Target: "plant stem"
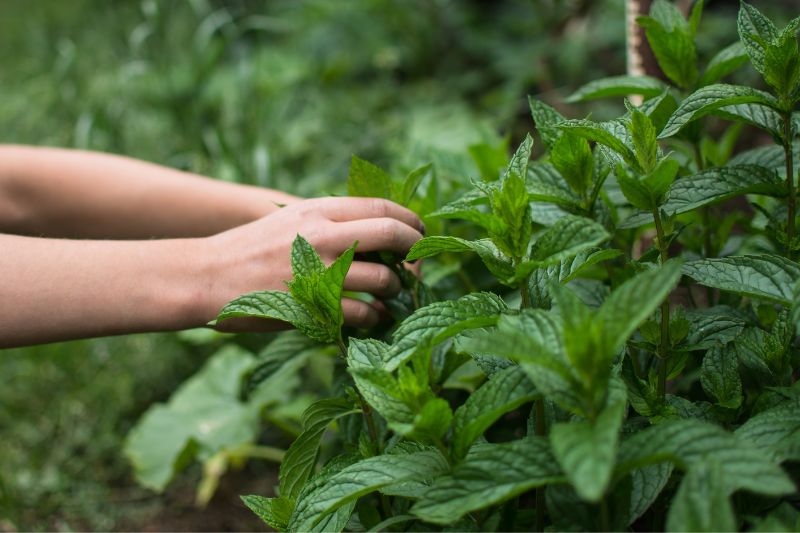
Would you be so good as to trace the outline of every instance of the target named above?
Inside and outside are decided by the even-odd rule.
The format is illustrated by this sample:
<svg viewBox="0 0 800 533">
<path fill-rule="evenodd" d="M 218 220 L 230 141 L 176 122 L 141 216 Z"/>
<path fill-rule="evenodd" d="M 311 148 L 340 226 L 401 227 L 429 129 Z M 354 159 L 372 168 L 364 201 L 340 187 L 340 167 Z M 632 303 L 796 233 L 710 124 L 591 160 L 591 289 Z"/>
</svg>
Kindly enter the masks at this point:
<svg viewBox="0 0 800 533">
<path fill-rule="evenodd" d="M 525 309 L 531 307 L 531 303 L 530 294 L 528 288 L 528 277 L 520 284 L 519 288 L 521 297 L 521 302 L 520 309 Z"/>
<path fill-rule="evenodd" d="M 786 172 L 786 176 L 788 188 L 788 197 L 787 206 L 788 210 L 786 235 L 787 239 L 787 255 L 789 259 L 793 259 L 794 253 L 793 247 L 794 243 L 795 229 L 796 198 L 795 187 L 795 180 L 793 166 L 792 125 L 792 113 L 789 111 L 783 114 L 784 131 L 783 134 L 783 143 L 785 158 Z"/>
<path fill-rule="evenodd" d="M 601 522 L 601 531 L 610 531 L 610 521 L 608 505 L 607 496 L 604 496 L 601 502 L 600 509 L 601 514 L 600 518 Z"/>
<path fill-rule="evenodd" d="M 668 298 L 661 304 L 661 336 L 657 350 L 657 355 L 659 360 L 658 373 L 658 395 L 663 399 L 666 393 L 667 367 L 667 360 L 669 356 L 670 341 L 669 336 L 670 306 Z M 661 262 L 662 266 L 668 259 L 668 247 L 666 241 L 660 214 L 657 207 L 653 209 L 653 213 L 656 229 Z"/>
<path fill-rule="evenodd" d="M 377 431 L 372 414 L 371 408 L 356 387 L 355 391 L 358 397 L 359 405 L 363 415 L 371 441 L 374 443 L 377 453 L 380 454 L 382 450 L 379 441 Z M 340 335 L 336 342 L 340 352 L 341 357 L 346 360 L 347 352 L 347 347 Z"/>
</svg>

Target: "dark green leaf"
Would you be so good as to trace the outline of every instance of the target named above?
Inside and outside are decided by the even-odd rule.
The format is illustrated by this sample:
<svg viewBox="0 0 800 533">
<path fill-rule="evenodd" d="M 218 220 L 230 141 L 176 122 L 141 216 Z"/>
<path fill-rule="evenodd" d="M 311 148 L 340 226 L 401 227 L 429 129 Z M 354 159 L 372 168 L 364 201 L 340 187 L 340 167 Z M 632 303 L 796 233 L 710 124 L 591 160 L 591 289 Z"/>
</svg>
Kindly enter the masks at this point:
<svg viewBox="0 0 800 533">
<path fill-rule="evenodd" d="M 514 272 L 511 260 L 494 245 L 490 239 L 483 239 L 475 241 L 469 241 L 455 237 L 443 236 L 434 236 L 421 239 L 413 245 L 405 259 L 407 262 L 437 255 L 441 253 L 450 252 L 456 253 L 463 252 L 473 252 L 477 253 L 488 269 L 502 282 L 513 280 Z"/>
<path fill-rule="evenodd" d="M 715 347 L 707 351 L 702 362 L 700 381 L 705 392 L 712 397 L 723 407 L 734 409 L 739 407 L 743 401 L 741 379 L 738 369 L 738 359 L 734 347 L 729 345 L 724 347 Z"/>
<path fill-rule="evenodd" d="M 763 75 L 765 71 L 764 58 L 765 52 L 764 48 L 765 44 L 773 42 L 778 36 L 777 30 L 772 22 L 754 7 L 741 1 L 737 21 L 738 32 L 742 43 L 755 69 Z"/>
<path fill-rule="evenodd" d="M 693 34 L 689 25 L 675 5 L 665 0 L 656 0 L 652 6 L 649 17 L 638 17 L 637 22 L 645 28 L 646 36 L 660 67 L 664 74 L 679 86 L 684 88 L 688 88 L 693 85 L 697 78 L 696 53 Z"/>
<path fill-rule="evenodd" d="M 736 430 L 736 435 L 740 438 L 749 442 L 763 450 L 767 450 L 774 456 L 776 461 L 795 460 L 800 460 L 800 402 L 794 400 L 783 404 L 755 415 Z"/>
<path fill-rule="evenodd" d="M 267 498 L 256 495 L 247 495 L 240 497 L 243 503 L 254 513 L 273 529 L 277 531 L 286 531 L 293 508 L 293 502 L 285 498 Z"/>
<path fill-rule="evenodd" d="M 551 148 L 561 133 L 555 126 L 559 123 L 564 121 L 565 117 L 552 107 L 545 103 L 529 96 L 528 99 L 530 108 L 535 125 L 545 145 L 549 148 Z"/>
<path fill-rule="evenodd" d="M 718 52 L 709 62 L 699 82 L 700 87 L 715 83 L 745 64 L 748 60 L 747 52 L 741 42 L 735 42 Z"/>
<path fill-rule="evenodd" d="M 597 123 L 587 120 L 568 120 L 556 125 L 559 129 L 598 143 L 607 147 L 617 154 L 626 163 L 634 168 L 638 169 L 639 166 L 634 153 L 618 135 L 616 135 L 615 126 L 611 123 Z"/>
<path fill-rule="evenodd" d="M 592 81 L 583 86 L 567 98 L 565 102 L 572 103 L 601 98 L 612 97 L 622 97 L 637 94 L 647 98 L 657 96 L 663 92 L 666 86 L 661 80 L 647 76 L 615 76 Z"/>
<path fill-rule="evenodd" d="M 667 519 L 667 531 L 683 532 L 688 531 L 708 532 L 727 531 L 734 531 L 738 529 L 732 506 L 724 485 L 723 476 L 723 469 L 713 456 L 707 460 L 692 466 L 684 478 L 671 505 Z"/>
</svg>

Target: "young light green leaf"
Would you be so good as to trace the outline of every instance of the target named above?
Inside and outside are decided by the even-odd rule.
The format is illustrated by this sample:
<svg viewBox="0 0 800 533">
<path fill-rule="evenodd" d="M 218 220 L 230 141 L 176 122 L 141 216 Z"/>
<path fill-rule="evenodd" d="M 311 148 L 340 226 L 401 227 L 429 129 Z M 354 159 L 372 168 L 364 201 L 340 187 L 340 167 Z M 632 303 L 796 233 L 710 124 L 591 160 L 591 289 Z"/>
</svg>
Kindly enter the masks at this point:
<svg viewBox="0 0 800 533">
<path fill-rule="evenodd" d="M 552 163 L 573 191 L 584 198 L 593 179 L 595 163 L 591 149 L 586 139 L 565 132 L 555 143 L 551 150 L 550 158 Z"/>
<path fill-rule="evenodd" d="M 398 482 L 431 480 L 449 469 L 447 463 L 438 451 L 430 450 L 402 455 L 384 455 L 367 458 L 345 468 L 329 477 L 309 491 L 304 490 L 299 497 L 289 523 L 289 531 L 308 531 L 327 515 L 345 504 L 355 501 L 362 496 Z"/>
<path fill-rule="evenodd" d="M 456 410 L 454 419 L 453 456 L 457 459 L 464 458 L 473 442 L 501 416 L 525 403 L 533 400 L 537 393 L 535 388 L 521 368 L 515 365 L 502 370 L 494 375 L 485 383 L 474 392 L 460 408 Z"/>
<path fill-rule="evenodd" d="M 654 170 L 657 161 L 658 147 L 656 136 L 656 130 L 651 120 L 644 113 L 637 109 L 633 109 L 629 126 L 630 132 L 635 154 L 643 173 L 648 174 Z"/>
<path fill-rule="evenodd" d="M 736 410 L 741 404 L 743 399 L 742 392 L 742 384 L 738 369 L 738 360 L 735 348 L 731 345 L 714 347 L 706 352 L 702 362 L 700 379 L 702 387 L 707 394 L 716 400 L 720 406 Z"/>
<path fill-rule="evenodd" d="M 615 289 L 599 309 L 597 317 L 598 330 L 601 334 L 601 345 L 606 355 L 614 355 L 619 351 L 633 332 L 647 317 L 651 315 L 677 284 L 681 276 L 681 264 L 677 261 L 671 261 L 658 268 L 641 273 L 630 279 Z M 645 293 L 649 297 L 645 299 L 641 298 Z"/>
<path fill-rule="evenodd" d="M 747 441 L 762 450 L 767 450 L 774 456 L 776 461 L 795 460 L 800 460 L 800 402 L 794 400 L 764 411 L 752 417 L 736 430 L 737 437 Z"/>
<path fill-rule="evenodd" d="M 563 469 L 576 492 L 585 500 L 595 503 L 601 499 L 608 487 L 615 462 L 619 433 L 625 408 L 625 401 L 613 403 L 601 412 L 594 423 L 587 421 L 554 424 L 550 433 L 550 440 L 554 455 Z"/>
<path fill-rule="evenodd" d="M 573 133 L 590 141 L 594 141 L 607 147 L 617 154 L 626 163 L 636 169 L 639 168 L 638 162 L 632 150 L 617 136 L 613 132 L 613 125 L 609 123 L 596 123 L 589 120 L 567 120 L 555 126 L 560 130 Z"/>
<path fill-rule="evenodd" d="M 737 41 L 718 52 L 710 61 L 700 79 L 698 84 L 700 87 L 715 83 L 744 65 L 748 60 L 748 55 L 742 43 Z"/>
<path fill-rule="evenodd" d="M 533 146 L 533 138 L 527 133 L 525 138 L 519 146 L 512 157 L 504 174 L 505 174 L 506 179 L 514 174 L 523 179 L 527 176 L 527 170 L 528 162 L 530 159 Z"/>
<path fill-rule="evenodd" d="M 308 241 L 298 234 L 292 243 L 291 252 L 291 266 L 294 277 L 299 277 L 310 276 L 314 274 L 320 274 L 325 271 L 325 265 L 319 256 Z"/>
<path fill-rule="evenodd" d="M 528 97 L 529 105 L 536 128 L 540 135 L 545 145 L 550 149 L 561 134 L 561 133 L 555 126 L 566 118 L 562 115 L 551 106 L 530 96 Z"/>
<path fill-rule="evenodd" d="M 744 86 L 721 84 L 715 84 L 702 87 L 687 97 L 673 114 L 658 137 L 665 138 L 675 135 L 687 124 L 723 107 L 739 104 L 750 103 L 755 103 L 778 109 L 778 103 L 772 95 L 763 91 Z"/>
<path fill-rule="evenodd" d="M 507 175 L 502 183 L 502 187 L 492 191 L 491 200 L 492 212 L 503 221 L 503 232 L 489 231 L 490 236 L 499 249 L 512 258 L 519 258 L 527 256 L 532 230 L 531 210 L 524 177 L 518 174 L 517 171 L 527 171 L 527 161 L 523 162 L 524 156 L 516 155 L 509 166 Z"/>
<path fill-rule="evenodd" d="M 397 193 L 393 195 L 393 199 L 402 205 L 407 206 L 412 199 L 415 193 L 422 181 L 431 171 L 433 166 L 430 162 L 408 173 L 407 175 L 399 185 Z"/>
<path fill-rule="evenodd" d="M 630 95 L 640 95 L 648 98 L 657 96 L 663 92 L 666 86 L 661 80 L 652 77 L 641 75 L 643 76 L 615 76 L 592 81 L 581 87 L 566 99 L 567 104 L 607 97 L 622 97 Z"/>
<path fill-rule="evenodd" d="M 243 503 L 254 513 L 273 529 L 277 531 L 287 531 L 289 521 L 294 505 L 292 501 L 284 497 L 278 498 L 267 498 L 256 495 L 246 495 L 240 497 Z"/>
<path fill-rule="evenodd" d="M 450 524 L 470 512 L 500 503 L 534 488 L 550 483 L 564 482 L 564 476 L 553 457 L 546 438 L 529 438 L 502 444 L 487 444 L 475 446 L 465 460 L 454 468 L 451 474 L 438 478 L 413 507 L 411 512 L 425 521 L 437 524 Z"/>
<path fill-rule="evenodd" d="M 453 301 L 436 302 L 418 310 L 401 323 L 393 335 L 394 343 L 390 349 L 385 362 L 385 369 L 389 371 L 394 370 L 419 350 L 425 350 L 436 344 L 465 330 L 494 325 L 502 313 L 508 309 L 507 304 L 499 297 L 492 293 L 481 292 L 469 294 Z"/>
<path fill-rule="evenodd" d="M 683 273 L 703 285 L 755 298 L 774 302 L 787 306 L 792 305 L 793 299 L 792 287 L 800 275 L 800 265 L 781 256 L 764 254 L 760 255 L 704 259 L 686 263 L 683 268 Z"/>
<path fill-rule="evenodd" d="M 620 446 L 615 476 L 619 477 L 637 468 L 666 461 L 670 461 L 681 469 L 690 469 L 714 456 L 720 463 L 723 470 L 723 487 L 726 494 L 741 489 L 768 495 L 779 495 L 792 492 L 796 489 L 790 479 L 769 455 L 713 423 L 690 419 L 683 419 L 664 422 L 641 431 L 624 441 Z"/>
<path fill-rule="evenodd" d="M 676 495 L 671 504 L 667 519 L 667 530 L 672 532 L 699 531 L 711 532 L 720 531 L 734 531 L 738 529 L 732 506 L 724 485 L 722 468 L 718 461 L 712 456 L 707 461 L 701 462 L 691 467 L 681 483 Z"/>
<path fill-rule="evenodd" d="M 737 19 L 738 32 L 742 43 L 755 69 L 763 75 L 765 71 L 764 58 L 765 51 L 764 48 L 765 44 L 770 43 L 777 39 L 778 32 L 773 23 L 759 11 L 754 7 L 742 1 L 740 4 L 740 8 Z"/>
<path fill-rule="evenodd" d="M 338 418 L 354 412 L 349 402 L 336 398 L 329 398 L 320 400 L 310 405 L 303 414 L 302 421 L 302 432 L 289 448 L 281 464 L 279 477 L 281 497 L 295 500 L 313 471 L 316 461 L 321 438 L 328 425 Z"/>
<path fill-rule="evenodd" d="M 664 74 L 680 87 L 689 89 L 694 83 L 698 77 L 696 50 L 694 43 L 694 37 L 690 26 L 675 5 L 665 0 L 657 0 L 653 3 L 649 17 L 640 17 L 636 20 L 645 30 L 648 41 L 660 67 Z"/>
<path fill-rule="evenodd" d="M 392 179 L 387 173 L 377 166 L 354 155 L 353 154 L 348 177 L 347 184 L 349 196 L 382 198 L 387 199 L 392 199 L 393 186 Z"/>
<path fill-rule="evenodd" d="M 796 92 L 800 78 L 800 52 L 798 48 L 796 33 L 796 28 L 790 27 L 781 32 L 775 42 L 767 43 L 764 52 L 764 79 L 776 92 L 787 110 L 793 110 L 794 104 L 792 96 Z"/>
</svg>

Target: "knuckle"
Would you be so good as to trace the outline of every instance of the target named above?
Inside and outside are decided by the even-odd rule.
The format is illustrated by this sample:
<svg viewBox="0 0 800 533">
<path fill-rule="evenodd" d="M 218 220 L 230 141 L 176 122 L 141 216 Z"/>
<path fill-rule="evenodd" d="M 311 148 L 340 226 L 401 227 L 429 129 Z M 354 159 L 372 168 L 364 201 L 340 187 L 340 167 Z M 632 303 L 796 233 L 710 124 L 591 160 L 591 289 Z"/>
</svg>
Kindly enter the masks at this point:
<svg viewBox="0 0 800 533">
<path fill-rule="evenodd" d="M 396 244 L 400 237 L 398 226 L 392 219 L 382 219 L 377 228 L 379 232 L 381 239 L 385 244 L 390 246 Z"/>
<path fill-rule="evenodd" d="M 386 217 L 389 212 L 388 204 L 386 200 L 378 198 L 370 198 L 367 208 L 369 212 L 373 217 L 377 218 Z"/>
<path fill-rule="evenodd" d="M 392 279 L 393 273 L 387 268 L 382 266 L 375 270 L 375 284 L 377 289 L 382 290 L 386 290 L 392 287 Z"/>
</svg>

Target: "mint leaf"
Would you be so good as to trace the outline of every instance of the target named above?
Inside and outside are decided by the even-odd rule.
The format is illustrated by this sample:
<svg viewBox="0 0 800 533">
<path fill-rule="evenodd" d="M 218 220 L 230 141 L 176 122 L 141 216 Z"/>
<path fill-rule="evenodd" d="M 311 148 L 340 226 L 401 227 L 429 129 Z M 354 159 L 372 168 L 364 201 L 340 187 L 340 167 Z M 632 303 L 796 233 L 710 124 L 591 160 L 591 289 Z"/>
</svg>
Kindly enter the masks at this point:
<svg viewBox="0 0 800 533">
<path fill-rule="evenodd" d="M 714 424 L 697 420 L 686 419 L 665 422 L 640 431 L 623 442 L 620 447 L 615 475 L 620 476 L 636 468 L 667 461 L 671 462 L 680 468 L 689 470 L 713 457 L 720 461 L 723 472 L 723 487 L 726 494 L 741 489 L 768 495 L 778 495 L 794 492 L 794 486 L 790 479 L 772 459 L 760 449 Z"/>
<path fill-rule="evenodd" d="M 625 408 L 625 401 L 613 403 L 601 412 L 594 423 L 587 421 L 554 424 L 551 430 L 550 439 L 554 454 L 578 494 L 585 500 L 592 502 L 598 502 L 607 490 L 615 463 L 619 433 Z"/>
<path fill-rule="evenodd" d="M 699 463 L 690 468 L 680 485 L 676 495 L 672 501 L 667 519 L 667 531 L 735 531 L 738 526 L 729 497 L 724 488 L 723 471 L 718 461 L 712 456 L 707 461 Z"/>
<path fill-rule="evenodd" d="M 741 42 L 735 42 L 718 52 L 709 62 L 698 83 L 700 86 L 704 86 L 715 83 L 736 70 L 748 62 L 748 56 L 744 46 Z"/>
<path fill-rule="evenodd" d="M 386 370 L 393 371 L 416 352 L 425 350 L 436 344 L 465 330 L 494 325 L 500 315 L 509 308 L 501 298 L 492 293 L 480 292 L 466 295 L 456 300 L 437 302 L 419 309 L 401 323 L 393 335 L 394 343 L 390 348 L 385 361 Z"/>
<path fill-rule="evenodd" d="M 304 485 L 311 475 L 317 459 L 317 455 L 323 433 L 330 424 L 339 417 L 356 412 L 348 402 L 337 398 L 317 400 L 305 410 L 302 417 L 302 431 L 299 436 L 288 449 L 281 464 L 279 479 L 281 497 L 295 500 L 299 495 Z"/>
<path fill-rule="evenodd" d="M 422 181 L 433 169 L 433 165 L 428 163 L 408 173 L 406 177 L 396 186 L 397 192 L 392 197 L 393 200 L 402 205 L 407 206 L 412 199 Z"/>
<path fill-rule="evenodd" d="M 707 351 L 702 362 L 700 380 L 704 391 L 713 398 L 723 407 L 735 409 L 741 405 L 743 399 L 742 392 L 742 384 L 738 369 L 738 360 L 735 348 L 730 345 L 724 347 L 718 346 Z"/>
<path fill-rule="evenodd" d="M 438 451 L 431 450 L 401 455 L 384 455 L 367 458 L 344 468 L 309 490 L 303 490 L 298 499 L 289 524 L 289 529 L 293 531 L 309 531 L 327 515 L 335 511 L 343 505 L 354 502 L 362 496 L 400 482 L 429 480 L 448 470 L 448 464 Z"/>
<path fill-rule="evenodd" d="M 628 518 L 627 522 L 629 526 L 645 513 L 656 500 L 670 479 L 673 469 L 672 463 L 660 463 L 635 470 L 631 474 L 631 497 L 628 512 Z"/>
<path fill-rule="evenodd" d="M 583 200 L 570 187 L 557 169 L 551 164 L 538 161 L 531 163 L 528 168 L 527 188 L 529 200 L 540 202 L 547 202 L 573 209 L 581 207 Z"/>
<path fill-rule="evenodd" d="M 644 113 L 637 109 L 634 109 L 631 114 L 631 121 L 629 125 L 630 132 L 635 154 L 641 168 L 644 173 L 649 173 L 655 168 L 658 152 L 658 147 L 656 137 L 656 131 L 652 121 Z"/>
<path fill-rule="evenodd" d="M 428 522 L 436 524 L 448 524 L 456 521 L 467 513 L 499 503 L 534 488 L 550 483 L 563 482 L 564 477 L 552 455 L 547 440 L 543 438 L 530 438 L 502 444 L 484 444 L 475 446 L 465 460 L 454 468 L 451 474 L 437 478 L 411 509 L 413 514 Z"/>
<path fill-rule="evenodd" d="M 501 251 L 513 258 L 525 257 L 528 251 L 532 229 L 531 210 L 524 178 L 517 171 L 523 171 L 527 173 L 527 160 L 523 161 L 524 153 L 515 164 L 514 158 L 509 166 L 509 171 L 500 188 L 492 191 L 491 204 L 493 213 L 503 221 L 503 232 L 490 231 L 490 236 Z"/>
<path fill-rule="evenodd" d="M 666 86 L 661 80 L 652 77 L 641 75 L 643 76 L 615 76 L 592 81 L 581 87 L 566 99 L 567 104 L 607 97 L 623 97 L 636 94 L 649 98 L 657 96 L 663 92 Z"/>
<path fill-rule="evenodd" d="M 456 459 L 463 458 L 476 438 L 480 436 L 496 421 L 504 414 L 527 402 L 532 401 L 536 395 L 536 389 L 521 368 L 515 365 L 505 369 L 495 374 L 485 383 L 474 392 L 460 408 L 456 410 L 454 418 L 453 454 Z"/>
<path fill-rule="evenodd" d="M 239 496 L 243 503 L 264 522 L 276 531 L 286 531 L 293 508 L 293 502 L 285 498 L 267 498 L 256 495 Z"/>
<path fill-rule="evenodd" d="M 310 276 L 316 274 L 322 274 L 325 270 L 325 266 L 320 257 L 306 239 L 299 235 L 297 235 L 292 244 L 291 253 L 291 266 L 294 277 L 299 277 Z"/>
<path fill-rule="evenodd" d="M 511 259 L 500 251 L 490 239 L 483 239 L 475 241 L 469 241 L 455 237 L 443 236 L 433 236 L 421 239 L 413 245 L 405 259 L 407 261 L 413 261 L 447 252 L 457 253 L 464 252 L 473 252 L 477 253 L 488 269 L 503 283 L 513 283 L 514 271 Z"/>
<path fill-rule="evenodd" d="M 383 170 L 379 167 L 354 155 L 353 154 L 347 181 L 348 194 L 349 196 L 382 198 L 391 200 L 393 191 L 393 183 L 391 177 Z"/>
<path fill-rule="evenodd" d="M 550 158 L 552 163 L 573 191 L 583 198 L 586 194 L 588 189 L 591 185 L 595 166 L 592 151 L 586 139 L 565 132 L 555 143 L 551 150 Z"/>
<path fill-rule="evenodd" d="M 735 256 L 723 258 L 704 259 L 686 263 L 683 268 L 683 273 L 703 285 L 736 293 L 741 295 L 774 302 L 787 306 L 793 305 L 793 285 L 800 276 L 800 265 L 780 256 L 779 255 Z"/>
<path fill-rule="evenodd" d="M 468 152 L 478 169 L 482 180 L 489 182 L 499 180 L 502 170 L 506 169 L 508 162 L 509 139 L 507 136 L 501 143 L 495 146 L 485 143 L 470 145 L 468 148 Z"/>
<path fill-rule="evenodd" d="M 673 114 L 658 137 L 665 138 L 675 135 L 687 124 L 723 107 L 739 104 L 755 103 L 778 109 L 778 103 L 773 96 L 763 91 L 744 86 L 721 84 L 716 84 L 702 87 L 687 97 Z"/>
<path fill-rule="evenodd" d="M 756 414 L 736 430 L 737 437 L 747 441 L 762 450 L 767 450 L 777 461 L 794 460 L 800 460 L 800 419 L 800 402 L 794 400 Z"/>
<path fill-rule="evenodd" d="M 308 336 L 321 342 L 328 342 L 332 340 L 327 329 L 321 327 L 302 305 L 296 302 L 289 293 L 282 291 L 261 291 L 243 295 L 233 300 L 224 306 L 217 318 L 217 322 L 237 317 L 249 317 L 280 320 L 290 323 Z"/>
<path fill-rule="evenodd" d="M 528 99 L 531 112 L 537 130 L 546 146 L 550 149 L 561 134 L 556 126 L 566 118 L 562 115 L 551 106 L 541 101 L 529 96 Z"/>
<path fill-rule="evenodd" d="M 764 57 L 765 53 L 765 44 L 770 43 L 777 39 L 778 33 L 773 23 L 759 11 L 754 7 L 742 1 L 740 4 L 740 8 L 737 19 L 737 26 L 740 39 L 755 69 L 763 75 L 765 71 Z"/>
<path fill-rule="evenodd" d="M 527 133 L 525 138 L 516 150 L 509 163 L 504 174 L 505 178 L 507 179 L 514 174 L 523 179 L 524 179 L 527 174 L 527 167 L 530 159 L 533 146 L 533 138 Z"/>
<path fill-rule="evenodd" d="M 697 59 L 693 31 L 676 6 L 665 0 L 657 0 L 653 3 L 649 17 L 638 17 L 637 21 L 645 30 L 648 41 L 660 67 L 666 76 L 679 86 L 683 88 L 690 88 L 696 80 L 698 75 L 696 63 Z"/>
<path fill-rule="evenodd" d="M 607 147 L 617 154 L 626 163 L 635 169 L 639 168 L 638 162 L 633 152 L 617 135 L 615 130 L 616 126 L 612 123 L 597 123 L 587 120 L 568 120 L 556 125 L 559 129 L 598 143 Z"/>
</svg>

